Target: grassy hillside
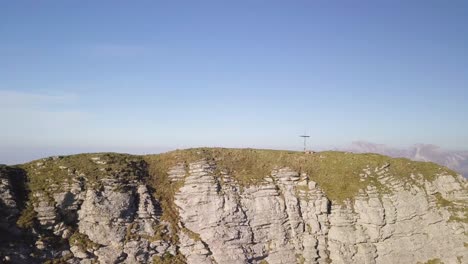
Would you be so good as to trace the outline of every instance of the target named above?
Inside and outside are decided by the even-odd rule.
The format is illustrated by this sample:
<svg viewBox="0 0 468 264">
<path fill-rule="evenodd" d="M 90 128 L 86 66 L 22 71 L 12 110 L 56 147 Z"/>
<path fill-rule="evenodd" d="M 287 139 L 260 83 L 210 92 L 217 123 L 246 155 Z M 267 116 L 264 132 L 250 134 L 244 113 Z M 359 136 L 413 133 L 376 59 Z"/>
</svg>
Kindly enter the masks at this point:
<svg viewBox="0 0 468 264">
<path fill-rule="evenodd" d="M 360 175 L 367 166 L 373 171 L 375 167 L 381 167 L 388 164 L 389 172 L 395 177 L 408 182 L 412 182 L 410 174 L 420 174 L 428 180 L 433 180 L 436 175 L 443 172 L 454 175 L 457 173 L 434 163 L 412 161 L 401 158 L 393 158 L 376 154 L 358 154 L 332 151 L 328 151 L 311 154 L 305 154 L 301 152 L 273 150 L 242 149 L 206 148 L 195 148 L 197 149 L 178 150 L 162 154 L 144 156 L 145 160 L 160 173 L 164 173 L 169 168 L 178 163 L 188 163 L 202 159 L 215 160 L 219 170 L 223 170 L 235 177 L 242 186 L 260 183 L 274 169 L 280 167 L 289 167 L 299 172 L 304 172 L 308 174 L 311 180 L 316 181 L 331 200 L 341 201 L 355 196 L 359 190 L 371 183 L 378 185 L 375 178 L 370 177 L 365 181 L 360 181 Z"/>
<path fill-rule="evenodd" d="M 167 176 L 168 170 L 173 166 L 180 163 L 186 164 L 203 159 L 213 161 L 217 164 L 216 175 L 221 175 L 221 171 L 227 172 L 236 179 L 241 186 L 246 186 L 260 184 L 275 168 L 289 167 L 301 173 L 305 173 L 323 189 L 329 199 L 339 203 L 347 199 L 355 197 L 359 190 L 370 184 L 382 188 L 381 191 L 386 191 L 374 177 L 369 177 L 363 182 L 360 176 L 367 167 L 372 171 L 388 164 L 389 173 L 394 177 L 408 183 L 417 184 L 409 175 L 421 175 L 428 180 L 432 180 L 439 173 L 457 174 L 453 171 L 433 163 L 416 162 L 405 159 L 397 159 L 375 154 L 358 154 L 330 151 L 308 154 L 300 152 L 271 150 L 244 149 L 204 148 L 195 149 L 178 150 L 161 154 L 140 156 L 136 155 L 109 153 L 92 153 L 42 159 L 16 166 L 16 170 L 22 170 L 26 177 L 25 193 L 29 193 L 29 202 L 24 209 L 18 223 L 21 227 L 32 227 L 35 214 L 32 204 L 35 200 L 33 193 L 40 191 L 51 199 L 54 192 L 60 192 L 63 187 L 72 182 L 73 178 L 82 178 L 87 188 L 102 188 L 102 183 L 100 179 L 117 177 L 124 181 L 139 178 L 152 187 L 153 193 L 160 203 L 163 210 L 163 219 L 169 221 L 174 229 L 178 229 L 178 215 L 174 202 L 174 195 L 183 183 L 170 182 Z M 164 239 L 177 240 L 177 236 Z"/>
<path fill-rule="evenodd" d="M 31 191 L 46 191 L 52 187 L 56 187 L 60 189 L 60 184 L 69 181 L 72 177 L 81 175 L 86 178 L 87 183 L 91 185 L 98 183 L 100 179 L 108 177 L 115 177 L 123 175 L 130 179 L 143 174 L 146 166 L 141 156 L 135 156 L 126 154 L 108 153 L 91 153 L 87 154 L 81 154 L 66 156 L 60 156 L 45 158 L 17 166 L 22 169 L 27 173 L 29 182 L 28 186 Z"/>
<path fill-rule="evenodd" d="M 420 184 L 410 176 L 413 174 L 431 181 L 440 173 L 456 175 L 453 171 L 433 163 L 417 162 L 401 158 L 397 159 L 377 154 L 357 154 L 342 152 L 328 151 L 311 154 L 305 154 L 301 152 L 272 150 L 209 148 L 197 148 L 193 149 L 178 150 L 156 155 L 135 155 L 111 153 L 92 153 L 46 158 L 11 167 L 0 165 L 0 173 L 13 177 L 24 200 L 19 207 L 22 211 L 17 223 L 20 228 L 30 229 L 38 225 L 33 204 L 43 199 L 52 199 L 54 193 L 61 192 L 76 180 L 86 188 L 102 189 L 103 185 L 108 183 L 100 180 L 107 178 L 119 178 L 118 185 L 112 185 L 115 191 L 126 191 L 125 183 L 137 179 L 147 184 L 162 208 L 162 219 L 170 223 L 172 227 L 172 236 L 165 232 L 166 225 L 155 226 L 157 231 L 153 239 L 157 240 L 162 239 L 177 244 L 179 231 L 183 231 L 196 240 L 199 239 L 196 234 L 179 225 L 179 216 L 174 201 L 174 195 L 184 182 L 171 182 L 168 177 L 168 172 L 171 167 L 181 163 L 188 167 L 189 163 L 201 160 L 213 161 L 216 165 L 215 176 L 223 177 L 221 172 L 228 172 L 242 187 L 261 184 L 270 175 L 272 170 L 284 167 L 288 167 L 300 173 L 306 173 L 310 180 L 317 182 L 319 186 L 334 203 L 340 203 L 356 196 L 360 189 L 372 184 L 383 192 L 389 190 L 377 181 L 375 169 L 385 167 L 391 176 L 408 184 Z M 84 247 L 93 246 L 87 238 L 75 232 L 70 241 Z M 179 254 L 171 257 L 167 256 L 155 260 L 155 263 L 183 263 L 183 256 Z M 460 210 L 455 204 L 438 195 L 436 205 Z M 466 208 L 464 214 L 453 214 L 452 220 L 466 222 Z M 360 175 L 366 170 L 372 175 L 364 180 Z M 42 198 L 35 196 L 36 191 L 44 194 Z"/>
<path fill-rule="evenodd" d="M 241 186 L 258 184 L 276 168 L 283 167 L 289 167 L 299 172 L 307 173 L 310 179 L 317 182 L 326 193 L 329 198 L 335 201 L 341 201 L 355 196 L 359 190 L 371 183 L 379 185 L 374 177 L 370 177 L 365 181 L 360 181 L 360 175 L 365 168 L 373 169 L 385 165 L 389 165 L 389 174 L 406 182 L 412 182 L 410 174 L 421 174 L 425 179 L 432 180 L 438 174 L 443 172 L 454 175 L 457 173 L 434 163 L 412 161 L 401 158 L 393 158 L 376 154 L 356 154 L 344 152 L 328 151 L 311 154 L 305 154 L 301 152 L 273 150 L 209 148 L 195 148 L 145 156 L 110 153 L 80 154 L 76 155 L 42 159 L 18 166 L 26 171 L 29 181 L 29 189 L 32 191 L 49 189 L 52 185 L 69 180 L 72 175 L 82 174 L 90 184 L 97 182 L 102 178 L 117 176 L 131 178 L 145 174 L 154 187 L 162 192 L 157 196 L 173 194 L 178 187 L 167 179 L 167 172 L 169 168 L 179 163 L 186 164 L 203 159 L 215 161 L 219 171 L 226 171 L 236 179 Z"/>
</svg>

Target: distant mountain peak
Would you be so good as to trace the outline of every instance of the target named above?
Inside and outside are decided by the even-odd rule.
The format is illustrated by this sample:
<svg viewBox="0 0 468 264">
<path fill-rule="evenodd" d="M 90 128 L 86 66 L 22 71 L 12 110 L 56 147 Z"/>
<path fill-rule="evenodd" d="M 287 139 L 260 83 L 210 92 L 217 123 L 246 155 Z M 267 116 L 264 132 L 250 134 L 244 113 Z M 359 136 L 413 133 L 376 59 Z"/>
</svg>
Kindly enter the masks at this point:
<svg viewBox="0 0 468 264">
<path fill-rule="evenodd" d="M 355 141 L 349 147 L 343 148 L 348 151 L 359 153 L 377 153 L 394 157 L 402 157 L 411 159 L 417 161 L 427 161 L 434 162 L 447 167 L 461 173 L 464 177 L 468 177 L 468 151 L 456 151 L 446 150 L 434 144 L 425 144 L 421 143 L 415 144 L 407 148 L 396 148 L 384 144 L 380 144 L 364 141 Z"/>
</svg>

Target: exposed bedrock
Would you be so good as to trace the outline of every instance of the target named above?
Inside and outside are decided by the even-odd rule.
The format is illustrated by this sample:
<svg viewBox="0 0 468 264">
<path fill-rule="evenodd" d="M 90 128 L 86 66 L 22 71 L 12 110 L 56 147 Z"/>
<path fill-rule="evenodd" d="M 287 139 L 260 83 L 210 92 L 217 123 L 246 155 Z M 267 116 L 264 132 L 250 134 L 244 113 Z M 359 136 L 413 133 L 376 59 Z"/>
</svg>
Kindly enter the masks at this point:
<svg viewBox="0 0 468 264">
<path fill-rule="evenodd" d="M 172 163 L 163 170 L 150 170 L 145 162 L 132 156 L 91 155 L 67 162 L 51 158 L 29 164 L 26 170 L 4 166 L 0 168 L 0 263 L 134 263 L 157 263 L 224 264 L 251 263 L 266 264 L 295 263 L 424 263 L 430 261 L 440 261 L 444 263 L 468 263 L 468 247 L 466 213 L 468 202 L 468 183 L 464 178 L 450 175 L 442 171 L 430 179 L 414 172 L 406 178 L 394 176 L 387 163 L 374 168 L 369 166 L 356 174 L 357 182 L 369 182 L 351 198 L 340 201 L 331 200 L 325 190 L 313 176 L 286 166 L 278 166 L 263 175 L 256 175 L 259 180 L 249 185 L 239 179 L 234 173 L 219 165 L 217 160 L 205 158 Z"/>
</svg>

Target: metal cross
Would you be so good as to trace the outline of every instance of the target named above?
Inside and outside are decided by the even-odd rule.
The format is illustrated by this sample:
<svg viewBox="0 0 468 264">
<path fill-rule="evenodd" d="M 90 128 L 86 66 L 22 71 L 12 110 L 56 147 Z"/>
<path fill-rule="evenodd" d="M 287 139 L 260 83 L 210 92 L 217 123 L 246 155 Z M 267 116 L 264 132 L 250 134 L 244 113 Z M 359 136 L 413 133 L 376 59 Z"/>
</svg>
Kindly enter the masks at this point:
<svg viewBox="0 0 468 264">
<path fill-rule="evenodd" d="M 304 152 L 306 152 L 306 150 L 307 138 L 311 137 L 305 134 L 304 135 L 300 135 L 300 138 L 301 136 L 304 140 Z"/>
</svg>

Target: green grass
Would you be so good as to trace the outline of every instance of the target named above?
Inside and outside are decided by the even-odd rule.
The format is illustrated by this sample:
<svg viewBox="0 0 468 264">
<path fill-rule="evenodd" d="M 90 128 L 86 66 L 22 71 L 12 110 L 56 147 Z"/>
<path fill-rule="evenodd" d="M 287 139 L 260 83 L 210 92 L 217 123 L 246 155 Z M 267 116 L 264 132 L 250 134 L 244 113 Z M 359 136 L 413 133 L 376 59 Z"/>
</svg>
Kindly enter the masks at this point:
<svg viewBox="0 0 468 264">
<path fill-rule="evenodd" d="M 437 206 L 442 207 L 450 207 L 454 206 L 454 203 L 443 198 L 441 194 L 440 193 L 436 193 L 435 195 L 436 199 L 436 202 Z"/>
<path fill-rule="evenodd" d="M 148 184 L 152 187 L 154 196 L 159 202 L 162 209 L 162 213 L 161 220 L 169 222 L 173 230 L 173 233 L 177 234 L 179 230 L 179 225 L 178 227 L 179 219 L 178 212 L 174 203 L 174 198 L 175 194 L 182 185 L 182 183 L 171 183 L 167 175 L 168 171 L 171 167 L 176 165 L 175 161 L 167 158 L 167 156 L 161 155 L 152 155 L 146 156 L 144 158 L 148 165 L 148 172 L 150 176 Z M 172 243 L 178 243 L 178 237 L 174 234 L 170 239 Z"/>
<path fill-rule="evenodd" d="M 72 253 L 69 253 L 64 256 L 59 258 L 58 258 L 50 260 L 47 260 L 43 263 L 46 264 L 65 264 L 69 262 L 66 262 L 74 257 Z"/>
<path fill-rule="evenodd" d="M 434 258 L 436 259 L 431 259 L 423 263 L 424 264 L 443 264 L 443 262 L 438 258 Z M 419 261 L 418 263 L 420 263 Z"/>
<path fill-rule="evenodd" d="M 145 173 L 145 168 L 146 164 L 140 156 L 135 156 L 126 154 L 108 153 L 95 153 L 91 154 L 82 154 L 52 158 L 46 158 L 15 166 L 26 172 L 28 180 L 26 184 L 26 188 L 29 193 L 29 205 L 22 212 L 18 221 L 18 225 L 25 228 L 31 227 L 34 214 L 32 203 L 36 202 L 37 198 L 32 195 L 37 192 L 43 193 L 45 200 L 52 200 L 53 194 L 62 191 L 63 185 L 67 183 L 71 183 L 72 178 L 81 175 L 86 179 L 87 187 L 96 188 L 100 188 L 103 184 L 99 181 L 104 178 L 112 178 L 123 175 L 128 180 L 134 179 Z M 106 162 L 106 164 L 96 164 L 91 158 L 100 156 L 100 160 Z"/>
<path fill-rule="evenodd" d="M 435 195 L 436 201 L 437 206 L 445 208 L 449 210 L 451 214 L 449 221 L 468 223 L 468 209 L 466 206 L 462 206 L 458 205 L 455 203 L 448 200 L 444 199 L 440 193 L 436 193 Z"/>
<path fill-rule="evenodd" d="M 90 240 L 87 235 L 84 234 L 77 231 L 71 235 L 69 239 L 69 244 L 71 245 L 75 245 L 77 246 L 84 251 L 86 251 L 89 249 L 95 249 L 99 248 L 99 245 Z"/>
<path fill-rule="evenodd" d="M 135 179 L 140 175 L 145 173 L 143 167 L 147 165 L 140 156 L 134 156 L 126 154 L 108 153 L 94 153 L 92 154 L 82 154 L 52 158 L 48 158 L 37 160 L 16 166 L 26 172 L 28 180 L 26 187 L 30 194 L 29 201 L 36 202 L 37 198 L 30 195 L 36 192 L 40 192 L 44 195 L 43 199 L 51 200 L 54 193 L 63 191 L 63 187 L 72 182 L 72 178 L 82 175 L 86 180 L 87 188 L 98 188 L 102 187 L 101 179 L 106 178 L 114 178 L 119 176 L 123 176 L 128 180 Z M 91 159 L 94 157 L 100 157 L 101 161 L 105 161 L 107 164 L 97 164 Z M 40 162 L 41 166 L 37 165 Z"/>
<path fill-rule="evenodd" d="M 296 259 L 298 264 L 303 264 L 305 263 L 305 259 L 302 255 L 296 254 Z"/>
<path fill-rule="evenodd" d="M 455 209 L 452 209 L 451 214 L 452 214 L 449 219 L 449 221 L 459 222 L 463 223 L 468 224 L 468 209 L 466 206 L 460 209 L 458 208 Z"/>
<path fill-rule="evenodd" d="M 406 159 L 396 159 L 376 154 L 354 154 L 342 152 L 329 151 L 316 153 L 311 155 L 300 152 L 288 151 L 245 149 L 198 148 L 196 149 L 179 150 L 157 155 L 151 155 L 146 158 L 162 161 L 163 171 L 180 162 L 188 163 L 202 159 L 213 160 L 218 166 L 219 170 L 223 170 L 235 177 L 241 186 L 255 185 L 261 183 L 265 177 L 269 175 L 273 169 L 280 167 L 289 167 L 299 172 L 306 172 L 312 180 L 316 181 L 330 199 L 338 202 L 355 197 L 359 190 L 372 183 L 378 187 L 382 187 L 374 177 L 369 177 L 366 181 L 362 182 L 359 175 L 368 165 L 373 172 L 374 168 L 389 164 L 389 173 L 396 178 L 409 182 L 414 181 L 410 178 L 411 174 L 422 174 L 427 180 L 433 180 L 437 174 L 443 172 L 455 175 L 456 173 L 433 163 L 417 162 Z"/>
<path fill-rule="evenodd" d="M 20 166 L 27 171 L 29 181 L 28 186 L 31 191 L 48 191 L 53 184 L 57 184 L 59 189 L 63 182 L 69 181 L 73 175 L 83 174 L 88 184 L 96 184 L 95 188 L 99 188 L 99 182 L 101 178 L 123 175 L 129 180 L 147 172 L 141 170 L 148 170 L 150 177 L 150 185 L 154 187 L 156 198 L 161 201 L 162 208 L 168 210 L 164 218 L 171 222 L 177 219 L 177 212 L 171 209 L 173 202 L 173 196 L 181 184 L 171 183 L 167 177 L 167 170 L 179 163 L 186 164 L 203 159 L 215 161 L 218 167 L 218 172 L 222 170 L 227 172 L 235 178 L 241 186 L 246 186 L 260 184 L 266 176 L 270 175 L 273 169 L 281 167 L 289 167 L 294 170 L 307 173 L 310 180 L 316 181 L 330 199 L 339 202 L 355 196 L 359 190 L 370 184 L 383 188 L 374 177 L 369 177 L 364 181 L 360 181 L 360 175 L 368 165 L 372 172 L 374 168 L 389 164 L 389 172 L 392 176 L 405 182 L 414 183 L 409 176 L 413 174 L 421 174 L 427 180 L 433 180 L 438 173 L 457 174 L 452 171 L 433 163 L 412 161 L 401 158 L 393 158 L 376 154 L 353 154 L 344 152 L 328 151 L 311 154 L 305 154 L 301 152 L 272 150 L 211 148 L 195 148 L 197 149 L 178 150 L 162 154 L 141 156 L 111 153 L 81 154 L 31 162 Z M 90 159 L 98 156 L 107 164 L 97 164 Z M 36 166 L 36 162 L 43 162 L 43 166 Z M 60 169 L 61 165 L 67 169 Z"/>
<path fill-rule="evenodd" d="M 174 256 L 166 252 L 163 256 L 159 257 L 157 256 L 153 258 L 153 264 L 185 264 L 186 262 L 185 258 L 181 255 L 179 254 Z"/>
<path fill-rule="evenodd" d="M 89 183 L 96 183 L 102 178 L 115 176 L 118 174 L 127 174 L 129 179 L 136 177 L 135 173 L 140 172 L 138 166 L 142 166 L 142 157 L 125 154 L 109 153 L 94 153 L 92 154 L 80 154 L 68 156 L 60 156 L 55 159 L 49 158 L 34 161 L 18 166 L 26 171 L 29 176 L 29 182 L 28 186 L 31 191 L 46 191 L 51 188 L 51 184 L 59 184 L 71 179 L 73 175 L 84 175 Z M 91 159 L 94 157 L 100 157 L 100 161 L 106 162 L 106 164 L 97 164 Z M 37 167 L 37 163 L 42 163 L 43 165 Z"/>
<path fill-rule="evenodd" d="M 431 182 L 437 174 L 444 173 L 455 175 L 457 173 L 433 163 L 417 162 L 399 158 L 393 158 L 376 154 L 355 154 L 343 152 L 328 151 L 311 154 L 293 151 L 246 149 L 202 148 L 178 150 L 156 155 L 146 155 L 142 156 L 112 153 L 104 153 L 82 154 L 60 157 L 55 159 L 47 158 L 16 166 L 25 171 L 28 179 L 27 187 L 30 192 L 29 202 L 18 221 L 18 225 L 24 228 L 31 228 L 34 223 L 35 213 L 31 204 L 37 199 L 31 195 L 35 192 L 42 192 L 51 199 L 54 192 L 60 192 L 64 183 L 71 183 L 71 178 L 79 176 L 85 178 L 85 188 L 93 188 L 98 189 L 102 187 L 101 179 L 118 177 L 124 180 L 141 179 L 149 185 L 151 191 L 162 207 L 162 220 L 169 222 L 172 229 L 172 235 L 168 236 L 164 231 L 163 225 L 154 227 L 157 231 L 153 239 L 162 239 L 177 244 L 178 240 L 177 233 L 184 227 L 179 227 L 179 217 L 177 209 L 174 203 L 174 197 L 184 181 L 171 182 L 168 177 L 168 170 L 175 165 L 182 163 L 188 168 L 189 163 L 201 160 L 206 160 L 215 162 L 217 166 L 215 173 L 223 183 L 222 172 L 226 172 L 236 180 L 241 187 L 262 184 L 265 177 L 271 176 L 271 171 L 283 167 L 288 167 L 300 173 L 306 173 L 310 180 L 317 182 L 318 186 L 324 191 L 327 197 L 336 203 L 340 203 L 347 199 L 352 199 L 358 194 L 359 190 L 371 185 L 375 186 L 382 192 L 391 191 L 377 180 L 374 169 L 389 164 L 388 173 L 393 177 L 406 183 L 417 184 L 409 175 L 421 175 Z M 96 246 L 85 236 L 75 231 L 74 235 L 70 238 L 70 242 L 87 248 Z M 155 258 L 154 263 L 183 263 L 184 259 L 179 252 L 176 256 L 168 255 L 161 257 Z M 371 176 L 362 181 L 360 175 L 367 166 L 372 171 Z M 449 202 L 441 197 L 436 197 L 440 206 L 449 206 Z M 92 157 L 99 157 L 107 164 L 96 164 Z M 128 229 L 127 239 L 137 239 Z M 306 186 L 296 190 L 309 190 Z M 188 233 L 196 239 L 197 234 Z M 42 163 L 41 167 L 36 165 Z"/>
<path fill-rule="evenodd" d="M 81 174 L 86 180 L 87 188 L 101 188 L 100 180 L 104 178 L 120 177 L 129 180 L 144 176 L 153 190 L 153 194 L 159 201 L 163 210 L 162 220 L 169 221 L 176 234 L 178 230 L 178 213 L 174 204 L 174 195 L 184 182 L 171 183 L 167 176 L 168 170 L 177 164 L 182 163 L 187 165 L 192 162 L 204 159 L 216 162 L 218 175 L 220 171 L 225 171 L 235 178 L 241 187 L 259 184 L 276 168 L 288 167 L 300 173 L 304 172 L 323 189 L 329 199 L 339 203 L 347 199 L 351 199 L 357 195 L 358 191 L 371 184 L 379 188 L 381 192 L 388 192 L 388 189 L 377 181 L 376 177 L 368 177 L 365 181 L 361 181 L 359 174 L 363 173 L 363 168 L 369 167 L 371 171 L 386 164 L 390 164 L 389 172 L 392 176 L 405 182 L 416 183 L 411 179 L 410 174 L 421 174 L 426 180 L 433 180 L 436 175 L 442 172 L 455 175 L 456 173 L 434 163 L 418 162 L 400 158 L 396 159 L 376 154 L 354 154 L 342 152 L 328 151 L 311 154 L 305 154 L 301 152 L 272 150 L 212 148 L 194 148 L 196 149 L 178 150 L 162 154 L 141 156 L 112 153 L 103 153 L 81 154 L 54 158 L 47 158 L 20 165 L 19 168 L 25 170 L 28 176 L 27 187 L 31 194 L 38 191 L 44 193 L 50 200 L 54 192 L 59 192 L 63 183 L 70 182 L 71 178 Z M 19 226 L 26 228 L 32 227 L 35 214 L 30 203 L 35 201 L 35 197 L 29 196 L 30 205 L 25 208 L 18 222 Z M 99 157 L 107 164 L 96 164 L 92 157 Z M 444 207 L 446 201 L 439 199 L 439 203 Z M 42 163 L 41 167 L 36 165 Z M 176 241 L 177 237 L 171 239 Z"/>
<path fill-rule="evenodd" d="M 28 229 L 33 227 L 34 226 L 34 222 L 36 218 L 37 213 L 34 211 L 34 207 L 32 203 L 28 203 L 28 205 L 24 208 L 17 221 L 18 228 L 19 227 L 24 229 Z"/>
</svg>

